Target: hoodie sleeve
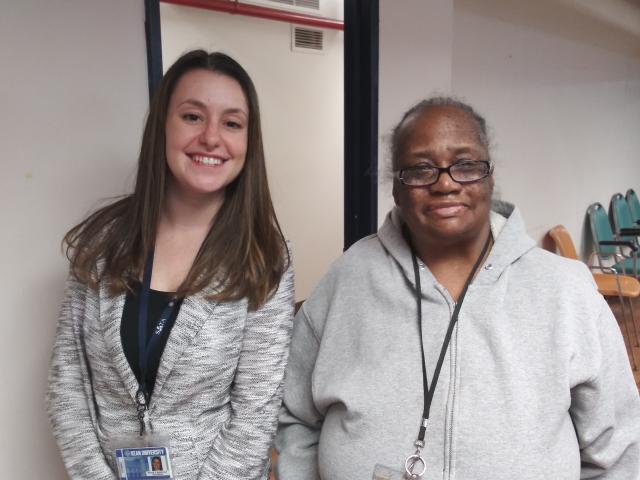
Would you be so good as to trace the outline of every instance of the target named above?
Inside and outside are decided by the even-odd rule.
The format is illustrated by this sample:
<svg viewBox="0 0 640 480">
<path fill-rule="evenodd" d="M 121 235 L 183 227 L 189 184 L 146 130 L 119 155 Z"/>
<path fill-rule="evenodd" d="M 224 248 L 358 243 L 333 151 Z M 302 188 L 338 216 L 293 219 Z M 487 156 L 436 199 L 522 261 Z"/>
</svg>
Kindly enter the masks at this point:
<svg viewBox="0 0 640 480">
<path fill-rule="evenodd" d="M 601 309 L 594 332 L 596 335 L 589 353 L 594 359 L 594 370 L 588 379 L 571 389 L 571 414 L 578 438 L 581 457 L 581 479 L 618 480 L 640 480 L 640 398 L 634 381 L 625 347 L 620 330 L 612 313 L 602 298 Z"/>
<path fill-rule="evenodd" d="M 315 407 L 312 390 L 312 377 L 319 346 L 319 340 L 311 325 L 304 304 L 294 319 L 293 333 L 290 357 L 285 376 L 285 385 L 284 400 L 280 415 L 280 422 L 276 438 L 276 445 L 279 455 L 276 467 L 276 478 L 283 480 L 314 480 L 319 479 L 318 463 L 317 459 L 318 445 L 323 418 Z"/>
</svg>

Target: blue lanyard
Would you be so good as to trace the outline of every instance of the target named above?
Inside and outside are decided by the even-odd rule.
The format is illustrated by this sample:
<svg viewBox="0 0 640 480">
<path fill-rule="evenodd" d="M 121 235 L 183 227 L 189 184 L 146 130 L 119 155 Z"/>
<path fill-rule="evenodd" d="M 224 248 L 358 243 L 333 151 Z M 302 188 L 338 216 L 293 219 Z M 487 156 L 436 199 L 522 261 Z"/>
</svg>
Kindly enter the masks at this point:
<svg viewBox="0 0 640 480">
<path fill-rule="evenodd" d="M 146 260 L 140 294 L 138 318 L 138 351 L 139 355 L 138 360 L 140 376 L 140 381 L 139 388 L 136 394 L 136 399 L 141 435 L 144 435 L 144 411 L 147 409 L 149 401 L 149 391 L 146 382 L 148 363 L 151 356 L 159 346 L 163 330 L 168 320 L 171 316 L 177 303 L 176 298 L 172 298 L 164 308 L 156 325 L 149 339 L 147 341 L 148 313 L 149 300 L 154 254 L 154 250 L 152 247 Z"/>
</svg>

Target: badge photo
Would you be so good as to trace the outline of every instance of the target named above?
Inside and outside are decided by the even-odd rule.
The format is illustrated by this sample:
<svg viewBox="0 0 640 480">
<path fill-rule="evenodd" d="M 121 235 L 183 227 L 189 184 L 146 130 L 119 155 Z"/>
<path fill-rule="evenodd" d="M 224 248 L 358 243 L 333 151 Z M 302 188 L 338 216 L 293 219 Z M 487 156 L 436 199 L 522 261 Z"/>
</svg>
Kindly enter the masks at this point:
<svg viewBox="0 0 640 480">
<path fill-rule="evenodd" d="M 173 479 L 171 468 L 170 458 L 166 447 L 141 447 L 137 448 L 128 448 L 116 449 L 115 453 L 119 475 L 119 480 L 139 480 L 152 478 L 156 480 L 165 479 Z"/>
</svg>

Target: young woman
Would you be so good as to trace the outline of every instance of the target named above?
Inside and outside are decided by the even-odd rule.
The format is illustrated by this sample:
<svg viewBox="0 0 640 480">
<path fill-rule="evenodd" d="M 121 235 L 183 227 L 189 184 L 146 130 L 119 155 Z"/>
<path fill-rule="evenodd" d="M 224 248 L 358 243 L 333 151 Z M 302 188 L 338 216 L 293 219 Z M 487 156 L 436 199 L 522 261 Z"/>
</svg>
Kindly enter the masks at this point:
<svg viewBox="0 0 640 480">
<path fill-rule="evenodd" d="M 73 479 L 122 479 L 134 469 L 151 470 L 153 457 L 164 456 L 165 479 L 266 478 L 268 471 L 268 450 L 275 430 L 293 311 L 293 275 L 287 248 L 274 212 L 267 184 L 257 97 L 252 81 L 242 67 L 227 55 L 197 50 L 183 55 L 167 72 L 153 100 L 144 132 L 134 193 L 95 212 L 67 233 L 65 239 L 71 270 L 61 313 L 49 376 L 48 412 L 67 470 Z"/>
</svg>

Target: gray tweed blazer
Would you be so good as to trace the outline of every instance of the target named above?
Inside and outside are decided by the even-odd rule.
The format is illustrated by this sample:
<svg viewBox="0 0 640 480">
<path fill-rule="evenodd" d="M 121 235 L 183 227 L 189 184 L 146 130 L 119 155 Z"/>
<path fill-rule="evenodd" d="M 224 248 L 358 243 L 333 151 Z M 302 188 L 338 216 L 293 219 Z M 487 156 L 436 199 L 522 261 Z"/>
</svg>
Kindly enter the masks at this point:
<svg viewBox="0 0 640 480">
<path fill-rule="evenodd" d="M 265 479 L 268 474 L 268 453 L 276 427 L 278 409 L 281 403 L 283 375 L 287 359 L 293 314 L 293 272 L 290 266 L 273 297 L 257 311 L 248 313 L 246 300 L 224 303 L 207 300 L 204 292 L 184 299 L 162 356 L 148 413 L 148 425 L 152 430 L 169 436 L 174 478 L 182 479 Z M 138 384 L 123 351 L 119 330 L 126 295 L 111 296 L 104 285 L 95 291 L 69 277 L 61 311 L 49 374 L 49 384 L 46 401 L 52 428 L 68 472 L 72 479 L 93 480 L 115 480 L 117 470 L 113 454 L 113 439 L 125 435 L 136 435 L 139 429 L 135 401 Z"/>
</svg>

